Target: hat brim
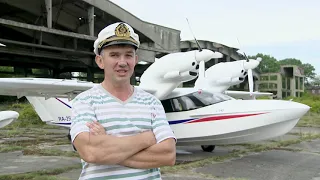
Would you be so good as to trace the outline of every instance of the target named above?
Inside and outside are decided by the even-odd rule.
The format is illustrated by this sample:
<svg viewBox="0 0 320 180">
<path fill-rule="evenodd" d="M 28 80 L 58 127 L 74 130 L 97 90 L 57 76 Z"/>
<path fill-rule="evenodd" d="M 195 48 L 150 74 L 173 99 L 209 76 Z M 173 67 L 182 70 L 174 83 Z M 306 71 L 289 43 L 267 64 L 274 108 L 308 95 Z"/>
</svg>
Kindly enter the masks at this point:
<svg viewBox="0 0 320 180">
<path fill-rule="evenodd" d="M 101 51 L 101 50 L 106 47 L 114 45 L 132 45 L 136 50 L 138 47 L 138 45 L 130 41 L 124 40 L 114 40 L 116 41 L 112 41 L 103 45 L 99 50 L 99 55 Z"/>
</svg>

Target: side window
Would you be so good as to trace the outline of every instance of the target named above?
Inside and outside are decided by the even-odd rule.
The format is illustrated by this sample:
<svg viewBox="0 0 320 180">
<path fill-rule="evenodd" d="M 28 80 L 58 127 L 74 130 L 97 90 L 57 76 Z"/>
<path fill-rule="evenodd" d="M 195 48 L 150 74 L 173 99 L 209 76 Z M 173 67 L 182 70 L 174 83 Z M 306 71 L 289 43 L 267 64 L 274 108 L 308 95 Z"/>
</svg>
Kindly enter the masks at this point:
<svg viewBox="0 0 320 180">
<path fill-rule="evenodd" d="M 183 96 L 179 98 L 181 99 L 180 100 L 183 104 L 183 110 L 189 110 L 196 109 L 197 107 L 193 101 L 188 97 L 187 96 Z"/>
<path fill-rule="evenodd" d="M 162 100 L 161 102 L 163 106 L 166 113 L 171 112 L 175 112 L 175 111 L 172 106 L 171 103 L 170 99 L 166 100 Z"/>
<path fill-rule="evenodd" d="M 185 95 L 178 97 L 177 97 L 170 99 L 162 100 L 161 102 L 164 108 L 166 113 L 186 111 L 196 109 L 210 105 L 225 101 L 230 99 L 229 97 L 221 95 L 222 94 L 200 93 L 202 94 L 196 93 L 193 93 Z"/>
</svg>

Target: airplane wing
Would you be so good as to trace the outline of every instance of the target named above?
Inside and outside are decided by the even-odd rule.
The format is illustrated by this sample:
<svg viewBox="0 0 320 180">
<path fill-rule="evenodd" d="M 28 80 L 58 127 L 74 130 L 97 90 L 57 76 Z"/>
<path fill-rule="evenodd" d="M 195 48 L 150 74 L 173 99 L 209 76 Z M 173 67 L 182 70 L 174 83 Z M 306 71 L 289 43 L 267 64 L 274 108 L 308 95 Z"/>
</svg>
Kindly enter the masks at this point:
<svg viewBox="0 0 320 180">
<path fill-rule="evenodd" d="M 227 91 L 229 90 L 225 91 L 225 95 L 226 94 L 233 97 L 237 99 L 252 99 L 252 97 L 250 97 L 250 92 L 242 91 Z M 265 96 L 272 96 L 273 94 L 274 93 L 264 92 L 252 92 L 252 96 L 256 97 Z"/>
<path fill-rule="evenodd" d="M 98 84 L 91 82 L 75 80 L 61 79 L 39 78 L 0 78 L 0 95 L 9 96 L 16 96 L 20 98 L 24 96 L 37 96 L 50 98 L 51 97 L 56 97 L 73 99 L 76 95 L 86 90 L 91 88 Z M 142 89 L 152 94 L 157 90 L 150 88 L 144 88 Z"/>
</svg>

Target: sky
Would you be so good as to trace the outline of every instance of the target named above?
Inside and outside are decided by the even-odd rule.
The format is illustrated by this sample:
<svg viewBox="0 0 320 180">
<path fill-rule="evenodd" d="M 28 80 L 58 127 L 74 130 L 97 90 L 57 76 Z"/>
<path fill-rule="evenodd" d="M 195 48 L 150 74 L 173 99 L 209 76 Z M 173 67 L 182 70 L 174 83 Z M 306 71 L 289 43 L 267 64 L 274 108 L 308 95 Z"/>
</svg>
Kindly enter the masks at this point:
<svg viewBox="0 0 320 180">
<path fill-rule="evenodd" d="M 248 55 L 255 55 L 259 53 L 267 54 L 274 57 L 279 60 L 286 58 L 294 58 L 299 59 L 304 63 L 309 63 L 314 66 L 318 75 L 320 75 L 320 13 L 319 9 L 320 5 L 320 0 L 270 0 L 266 1 L 248 0 L 166 0 L 157 1 L 145 0 L 111 0 L 111 1 L 140 19 L 152 23 L 176 29 L 181 31 L 181 40 L 188 40 L 193 39 L 193 33 L 198 40 L 206 40 L 219 43 L 238 48 L 243 51 Z M 191 31 L 185 18 L 188 18 L 192 31 Z"/>
</svg>

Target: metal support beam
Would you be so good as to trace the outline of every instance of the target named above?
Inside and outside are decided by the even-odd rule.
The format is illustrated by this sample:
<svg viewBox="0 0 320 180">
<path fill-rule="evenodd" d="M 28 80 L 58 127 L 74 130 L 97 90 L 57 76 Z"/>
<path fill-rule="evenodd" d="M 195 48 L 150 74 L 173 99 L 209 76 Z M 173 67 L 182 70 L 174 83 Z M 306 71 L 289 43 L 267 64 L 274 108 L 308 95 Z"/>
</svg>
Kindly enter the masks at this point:
<svg viewBox="0 0 320 180">
<path fill-rule="evenodd" d="M 33 30 L 46 32 L 47 33 L 55 34 L 63 36 L 71 37 L 80 39 L 92 41 L 92 44 L 96 39 L 96 37 L 82 34 L 65 31 L 54 29 L 50 29 L 45 27 L 39 26 L 23 23 L 18 22 L 1 18 L 0 19 L 0 24 L 2 24 L 16 27 Z M 145 44 L 141 44 L 139 48 L 139 49 L 144 50 L 157 52 L 168 53 L 172 53 L 172 51 L 168 50 L 159 49 L 154 47 L 149 47 L 149 46 Z"/>
<path fill-rule="evenodd" d="M 47 24 L 48 28 L 52 28 L 52 0 L 45 0 L 46 7 L 47 13 Z"/>
<path fill-rule="evenodd" d="M 90 36 L 94 36 L 94 6 L 90 6 L 88 9 L 88 18 L 89 30 L 89 34 Z"/>
<path fill-rule="evenodd" d="M 54 50 L 76 54 L 91 55 L 91 56 L 96 55 L 92 52 L 84 51 L 75 50 L 73 49 L 63 48 L 55 47 L 53 46 L 41 45 L 30 43 L 16 41 L 5 39 L 0 38 L 0 41 L 9 44 L 14 44 L 19 45 L 32 47 L 45 49 Z"/>
</svg>

